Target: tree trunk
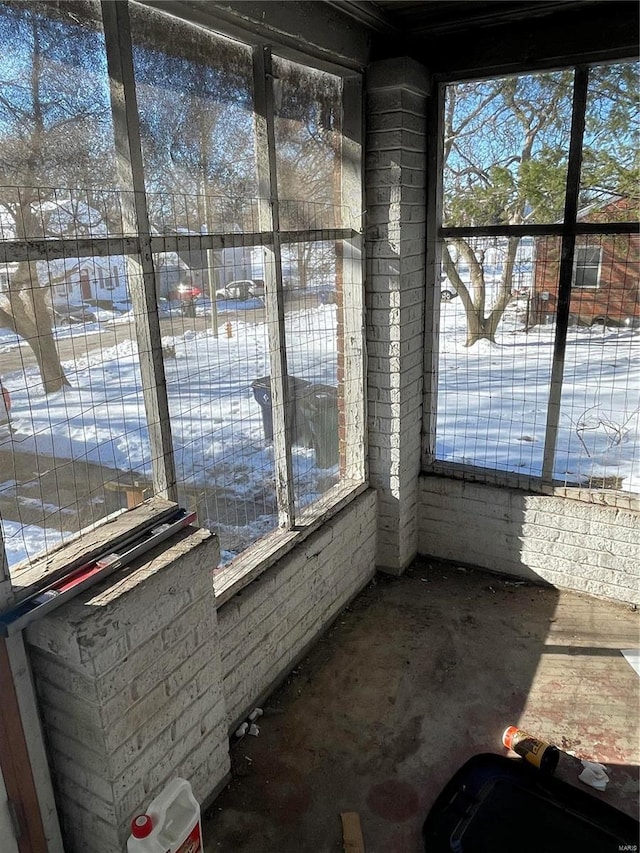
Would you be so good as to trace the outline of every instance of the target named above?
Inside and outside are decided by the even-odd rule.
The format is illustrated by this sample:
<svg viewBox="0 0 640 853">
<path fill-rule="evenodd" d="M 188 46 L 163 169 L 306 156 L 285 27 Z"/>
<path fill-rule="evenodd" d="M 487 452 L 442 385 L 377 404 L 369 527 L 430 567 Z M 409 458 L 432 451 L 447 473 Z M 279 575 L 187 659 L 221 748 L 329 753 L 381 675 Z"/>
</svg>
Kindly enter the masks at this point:
<svg viewBox="0 0 640 853">
<path fill-rule="evenodd" d="M 485 339 L 495 343 L 495 335 L 505 310 L 511 299 L 511 284 L 515 259 L 520 238 L 509 238 L 507 254 L 503 268 L 498 294 L 488 317 L 484 317 L 486 292 L 483 266 L 484 254 L 478 259 L 469 245 L 464 240 L 456 240 L 455 245 L 459 253 L 466 261 L 470 267 L 472 295 L 460 276 L 449 252 L 449 248 L 445 242 L 442 251 L 442 261 L 446 275 L 457 291 L 465 310 L 467 325 L 466 347 L 471 347 L 480 340 Z"/>
<path fill-rule="evenodd" d="M 16 272 L 11 275 L 7 290 L 0 293 L 0 321 L 28 343 L 33 351 L 38 364 L 45 392 L 52 393 L 69 384 L 61 365 L 52 330 L 52 318 L 46 299 L 49 289 L 41 286 L 38 278 L 36 262 L 25 261 L 18 264 Z M 28 140 L 25 144 L 28 155 L 26 169 L 13 205 L 5 205 L 7 211 L 13 213 L 15 232 L 18 240 L 44 236 L 41 203 L 47 200 L 45 191 L 34 188 L 46 185 L 38 173 L 38 166 L 46 149 L 47 140 L 43 109 L 42 79 L 43 71 L 40 24 L 35 14 L 30 16 L 32 41 L 32 60 L 29 91 L 25 98 L 25 103 L 31 103 L 31 110 L 24 113 L 25 125 L 30 128 Z"/>
<path fill-rule="evenodd" d="M 491 323 L 489 318 L 481 318 L 475 310 L 471 313 L 467 312 L 467 337 L 465 343 L 465 347 L 471 347 L 480 340 L 485 339 L 495 343 L 495 334 L 497 327 L 499 321 Z"/>
<path fill-rule="evenodd" d="M 51 316 L 46 300 L 46 291 L 38 283 L 35 263 L 23 262 L 12 278 L 9 290 L 0 294 L 0 319 L 30 346 L 38 364 L 45 392 L 49 394 L 58 391 L 64 386 L 69 384 L 62 368 L 56 346 L 52 328 Z"/>
</svg>

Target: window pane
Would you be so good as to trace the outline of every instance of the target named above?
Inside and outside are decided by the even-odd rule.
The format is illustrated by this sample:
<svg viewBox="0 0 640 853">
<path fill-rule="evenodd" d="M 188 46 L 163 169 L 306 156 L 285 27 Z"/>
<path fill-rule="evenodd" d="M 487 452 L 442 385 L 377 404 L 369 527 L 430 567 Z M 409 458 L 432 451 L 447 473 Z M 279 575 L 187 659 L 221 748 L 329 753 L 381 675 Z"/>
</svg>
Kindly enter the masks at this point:
<svg viewBox="0 0 640 853">
<path fill-rule="evenodd" d="M 0 235 L 4 239 L 14 239 L 81 235 L 101 236 L 122 232 L 122 226 L 115 184 L 115 160 L 106 59 L 98 4 L 84 1 L 75 3 L 0 3 L 0 78 L 2 85 L 0 101 Z"/>
<path fill-rule="evenodd" d="M 135 275 L 117 240 L 112 247 L 108 239 L 122 234 L 124 195 L 118 188 L 105 48 L 98 3 L 0 3 L 0 79 L 0 147 L 2 166 L 0 185 L 0 239 L 7 241 L 47 238 L 51 257 L 47 262 L 27 244 L 0 268 L 0 373 L 7 396 L 0 408 L 1 511 L 8 559 L 12 566 L 58 544 L 111 512 L 143 499 L 151 471 L 146 421 L 141 405 L 138 355 L 129 298 Z M 60 258 L 56 242 L 62 238 L 85 243 Z M 10 424 L 5 423 L 6 402 L 10 402 Z"/>
<path fill-rule="evenodd" d="M 255 205 L 250 202 L 257 194 L 251 51 L 248 47 L 189 25 L 177 19 L 133 4 L 131 8 L 136 86 L 141 128 L 146 186 L 149 193 L 149 208 L 152 227 L 159 233 L 193 233 L 254 230 Z"/>
<path fill-rule="evenodd" d="M 338 383 L 340 353 L 344 352 L 342 308 L 350 283 L 344 281 L 344 266 L 342 262 L 342 243 L 326 242 L 288 244 L 283 246 L 283 272 L 286 281 L 285 298 L 286 349 L 292 399 L 291 410 L 293 424 L 292 449 L 296 511 L 301 511 L 339 481 L 339 423 L 344 416 L 343 385 Z"/>
<path fill-rule="evenodd" d="M 571 116 L 572 90 L 572 72 L 566 71 L 459 84 L 447 86 L 444 125 L 443 219 L 445 226 L 474 226 L 557 222 L 563 215 Z"/>
<path fill-rule="evenodd" d="M 8 329 L 0 329 L 2 383 L 10 395 L 11 434 L 0 426 L 0 455 L 4 473 L 0 494 L 5 542 L 10 565 L 52 547 L 114 511 L 137 504 L 152 494 L 152 475 L 147 424 L 141 392 L 140 359 L 127 287 L 135 284 L 134 259 L 113 255 L 106 257 L 67 257 L 56 260 L 24 262 L 3 272 L 19 290 L 21 304 L 34 305 L 36 315 L 49 319 L 50 325 L 26 343 Z M 46 382 L 60 381 L 61 371 L 65 384 L 57 391 L 46 392 Z M 37 358 L 43 358 L 45 366 L 39 367 Z"/>
<path fill-rule="evenodd" d="M 598 246 L 588 246 L 584 245 L 576 247 L 575 252 L 575 272 L 573 284 L 575 288 L 595 288 L 599 286 L 600 273 L 601 251 Z"/>
<path fill-rule="evenodd" d="M 530 240 L 476 239 L 450 241 L 445 249 L 441 289 L 436 452 L 437 459 L 537 476 L 541 475 L 555 324 L 554 309 L 547 308 L 553 300 L 550 291 L 535 292 L 534 269 L 545 268 L 545 281 L 557 283 L 558 263 L 544 259 L 546 255 Z M 498 317 L 505 302 L 504 314 L 498 324 Z"/>
<path fill-rule="evenodd" d="M 555 468 L 555 476 L 570 485 L 582 484 L 597 488 L 611 488 L 637 492 L 640 488 L 640 340 L 637 330 L 640 326 L 640 236 L 634 234 L 593 237 L 602 256 L 600 283 L 597 290 L 583 290 L 571 296 L 571 325 L 569 331 L 566 352 Z"/>
<path fill-rule="evenodd" d="M 590 222 L 635 221 L 639 218 L 637 191 L 640 182 L 640 148 L 639 144 L 640 106 L 638 95 L 640 80 L 640 65 L 637 61 L 590 68 L 583 157 L 581 175 L 579 220 Z"/>
<path fill-rule="evenodd" d="M 265 253 L 261 246 L 232 248 L 213 251 L 199 248 L 194 237 L 191 249 L 178 253 L 166 252 L 154 255 L 162 295 L 160 299 L 160 325 L 180 504 L 197 511 L 198 523 L 217 532 L 221 539 L 222 563 L 226 563 L 266 533 L 278 528 L 273 457 L 269 351 L 264 301 Z"/>
<path fill-rule="evenodd" d="M 282 229 L 317 229 L 341 226 L 345 217 L 341 212 L 342 81 L 338 77 L 274 57 L 275 126 L 280 222 Z"/>
</svg>

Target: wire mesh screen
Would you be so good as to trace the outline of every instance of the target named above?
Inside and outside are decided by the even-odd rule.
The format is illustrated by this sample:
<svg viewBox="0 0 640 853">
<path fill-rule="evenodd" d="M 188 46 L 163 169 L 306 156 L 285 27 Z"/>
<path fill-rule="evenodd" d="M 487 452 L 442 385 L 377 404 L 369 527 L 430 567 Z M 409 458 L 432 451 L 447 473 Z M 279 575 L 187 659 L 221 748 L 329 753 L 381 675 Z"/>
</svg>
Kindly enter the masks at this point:
<svg viewBox="0 0 640 853">
<path fill-rule="evenodd" d="M 482 469 L 495 469 L 540 479 L 543 473 L 555 341 L 561 244 L 560 237 L 523 238 L 510 246 L 506 238 L 451 240 L 443 250 L 440 303 L 440 327 L 436 458 Z M 553 480 L 566 485 L 638 491 L 638 475 L 638 430 L 640 419 L 640 300 L 638 291 L 640 238 L 634 234 L 580 236 L 575 251 L 559 416 L 552 431 Z"/>
<path fill-rule="evenodd" d="M 143 317 L 136 317 L 132 295 L 144 289 L 140 258 L 119 238 L 88 237 L 83 220 L 75 226 L 69 219 L 51 260 L 5 262 L 0 271 L 0 286 L 7 299 L 27 312 L 18 334 L 6 327 L 0 334 L 0 370 L 5 393 L 0 411 L 0 506 L 9 565 L 52 548 L 114 511 L 136 505 L 154 493 L 150 419 L 156 409 L 146 405 L 142 367 L 153 358 L 140 342 Z M 265 283 L 276 279 L 272 246 L 244 245 L 212 248 L 211 235 L 154 235 L 152 256 L 160 337 L 179 501 L 197 512 L 198 522 L 220 534 L 225 563 L 279 524 L 275 486 L 273 434 L 279 425 L 273 411 L 268 331 Z M 344 433 L 343 391 L 338 386 L 343 297 L 346 280 L 341 241 L 285 243 L 281 251 L 291 435 L 296 510 L 306 508 L 340 479 L 339 428 Z M 181 196 L 167 200 L 167 209 L 196 205 Z M 66 254 L 80 240 L 84 251 L 80 256 Z M 258 209 L 256 199 L 248 199 L 242 209 Z M 34 334 L 24 331 L 31 316 Z M 212 210 L 217 199 L 205 201 Z"/>
<path fill-rule="evenodd" d="M 438 459 L 479 469 L 470 475 L 492 479 L 491 469 L 516 473 L 542 482 L 637 492 L 638 411 L 640 391 L 637 360 L 640 307 L 637 223 L 639 219 L 637 149 L 639 64 L 633 60 L 616 64 L 455 84 L 446 87 L 443 120 L 444 151 L 442 181 L 443 236 L 436 450 Z"/>
<path fill-rule="evenodd" d="M 440 300 L 440 322 L 436 456 L 441 460 L 535 476 L 541 474 L 555 326 L 553 314 L 545 315 L 543 324 L 534 323 L 529 311 L 533 286 L 534 245 L 531 239 L 516 240 L 475 238 L 448 242 L 443 251 Z M 550 281 L 557 282 L 558 262 L 544 266 Z"/>
<path fill-rule="evenodd" d="M 0 337 L 0 371 L 7 404 L 4 434 L 0 439 L 0 500 L 5 546 L 10 566 L 51 547 L 123 506 L 132 505 L 147 497 L 151 466 L 147 421 L 141 400 L 140 360 L 145 355 L 139 351 L 128 288 L 136 287 L 139 265 L 135 256 L 63 256 L 50 261 L 30 260 L 4 264 L 0 271 L 0 288 L 5 310 Z"/>
<path fill-rule="evenodd" d="M 580 238 L 576 246 L 574 281 L 570 304 L 569 326 L 562 384 L 562 393 L 554 472 L 556 478 L 566 484 L 638 492 L 640 488 L 640 241 L 637 234 L 597 235 Z"/>
<path fill-rule="evenodd" d="M 341 319 L 337 307 L 346 281 L 338 247 L 349 212 L 360 208 L 343 188 L 342 83 L 338 77 L 275 58 L 276 75 L 267 74 L 252 47 L 134 3 L 118 9 L 130 19 L 131 45 L 115 17 L 94 0 L 54 3 L 0 3 L 0 77 L 5 85 L 0 96 L 0 379 L 0 511 L 9 565 L 50 549 L 113 512 L 137 505 L 157 489 L 172 494 L 174 467 L 179 502 L 197 511 L 198 522 L 220 533 L 225 563 L 290 515 L 290 497 L 280 493 L 277 507 L 274 470 L 284 462 L 281 442 L 274 461 L 274 431 L 283 429 L 282 414 L 271 409 L 271 374 L 276 350 L 287 348 L 292 360 L 285 389 L 298 382 L 330 387 L 331 404 L 321 416 L 324 397 L 303 418 L 307 431 L 331 436 L 330 464 L 317 444 L 293 442 L 296 502 L 304 507 L 339 477 L 336 453 L 341 410 L 337 386 Z M 272 93 L 275 115 L 255 116 L 256 75 L 262 75 L 257 90 Z M 110 81 L 132 63 L 133 80 L 124 72 L 121 90 Z M 284 327 L 275 288 L 283 282 Z M 277 182 L 268 172 L 269 159 L 276 161 Z M 263 117 L 273 129 L 278 148 L 265 130 Z"/>
<path fill-rule="evenodd" d="M 264 289 L 267 257 L 261 245 L 215 250 L 193 249 L 174 258 L 167 254 L 175 269 L 174 280 L 162 303 L 161 322 L 164 364 L 180 503 L 197 511 L 199 523 L 220 534 L 224 563 L 278 525 L 273 467 L 272 424 L 264 380 L 270 373 Z"/>
<path fill-rule="evenodd" d="M 342 290 L 344 286 L 340 243 L 325 241 L 314 243 L 302 242 L 283 246 L 283 270 L 287 271 L 285 298 L 285 336 L 290 385 L 295 502 L 297 512 L 303 510 L 339 480 L 339 413 L 343 392 L 338 386 L 338 358 L 341 321 Z"/>
</svg>

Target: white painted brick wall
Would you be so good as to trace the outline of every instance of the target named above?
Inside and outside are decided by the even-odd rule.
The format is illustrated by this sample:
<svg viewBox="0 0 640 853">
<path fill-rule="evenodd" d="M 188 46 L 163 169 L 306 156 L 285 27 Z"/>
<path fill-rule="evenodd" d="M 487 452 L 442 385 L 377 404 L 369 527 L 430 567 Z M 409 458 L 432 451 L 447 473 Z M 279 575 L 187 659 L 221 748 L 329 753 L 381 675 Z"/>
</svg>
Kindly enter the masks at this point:
<svg viewBox="0 0 640 853">
<path fill-rule="evenodd" d="M 376 496 L 374 490 L 367 490 L 268 571 L 246 587 L 219 610 L 218 617 L 225 697 L 230 728 L 268 694 L 352 597 L 368 583 L 375 571 L 376 541 Z"/>
<path fill-rule="evenodd" d="M 417 486 L 420 467 L 420 440 L 423 375 L 426 188 L 426 93 L 429 85 L 424 68 L 412 60 L 400 59 L 375 63 L 369 68 L 367 90 L 367 131 L 365 165 L 365 183 L 367 203 L 367 262 L 366 295 L 367 316 L 369 465 L 370 483 L 378 490 L 379 504 L 378 568 L 397 573 L 405 569 L 417 552 Z"/>
<path fill-rule="evenodd" d="M 217 539 L 205 530 L 188 530 L 141 560 L 134 570 L 117 573 L 27 629 L 30 657 L 38 690 L 67 852 L 120 853 L 124 848 L 132 815 L 143 809 L 171 778 L 180 775 L 190 780 L 197 800 L 204 801 L 226 779 L 229 769 L 228 738 L 212 574 L 220 556 Z"/>
<path fill-rule="evenodd" d="M 419 515 L 419 550 L 421 554 L 478 565 L 493 570 L 531 579 L 540 579 L 557 586 L 629 603 L 640 604 L 640 513 L 564 497 L 532 494 L 520 490 L 425 475 L 421 477 Z"/>
</svg>

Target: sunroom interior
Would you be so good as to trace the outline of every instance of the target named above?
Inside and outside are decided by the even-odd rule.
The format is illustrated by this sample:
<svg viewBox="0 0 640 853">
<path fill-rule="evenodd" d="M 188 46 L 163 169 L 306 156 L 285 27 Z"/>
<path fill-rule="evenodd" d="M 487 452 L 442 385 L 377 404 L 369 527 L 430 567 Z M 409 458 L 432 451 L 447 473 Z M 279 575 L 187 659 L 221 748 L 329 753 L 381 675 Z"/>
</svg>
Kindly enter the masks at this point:
<svg viewBox="0 0 640 853">
<path fill-rule="evenodd" d="M 0 436 L 0 613 L 3 707 L 0 731 L 0 834 L 13 851 L 123 851 L 135 817 L 176 777 L 186 778 L 206 815 L 204 851 L 341 850 L 340 812 L 359 811 L 370 851 L 419 850 L 421 821 L 447 777 L 473 752 L 500 752 L 500 722 L 533 725 L 577 757 L 614 764 L 609 801 L 628 812 L 638 807 L 638 677 L 627 661 L 638 643 L 640 524 L 640 239 L 638 235 L 638 6 L 617 2 L 260 1 L 1 2 L 0 115 L 0 379 L 7 412 Z M 255 708 L 270 709 L 255 740 L 234 734 Z M 466 676 L 452 683 L 451 644 Z"/>
</svg>

